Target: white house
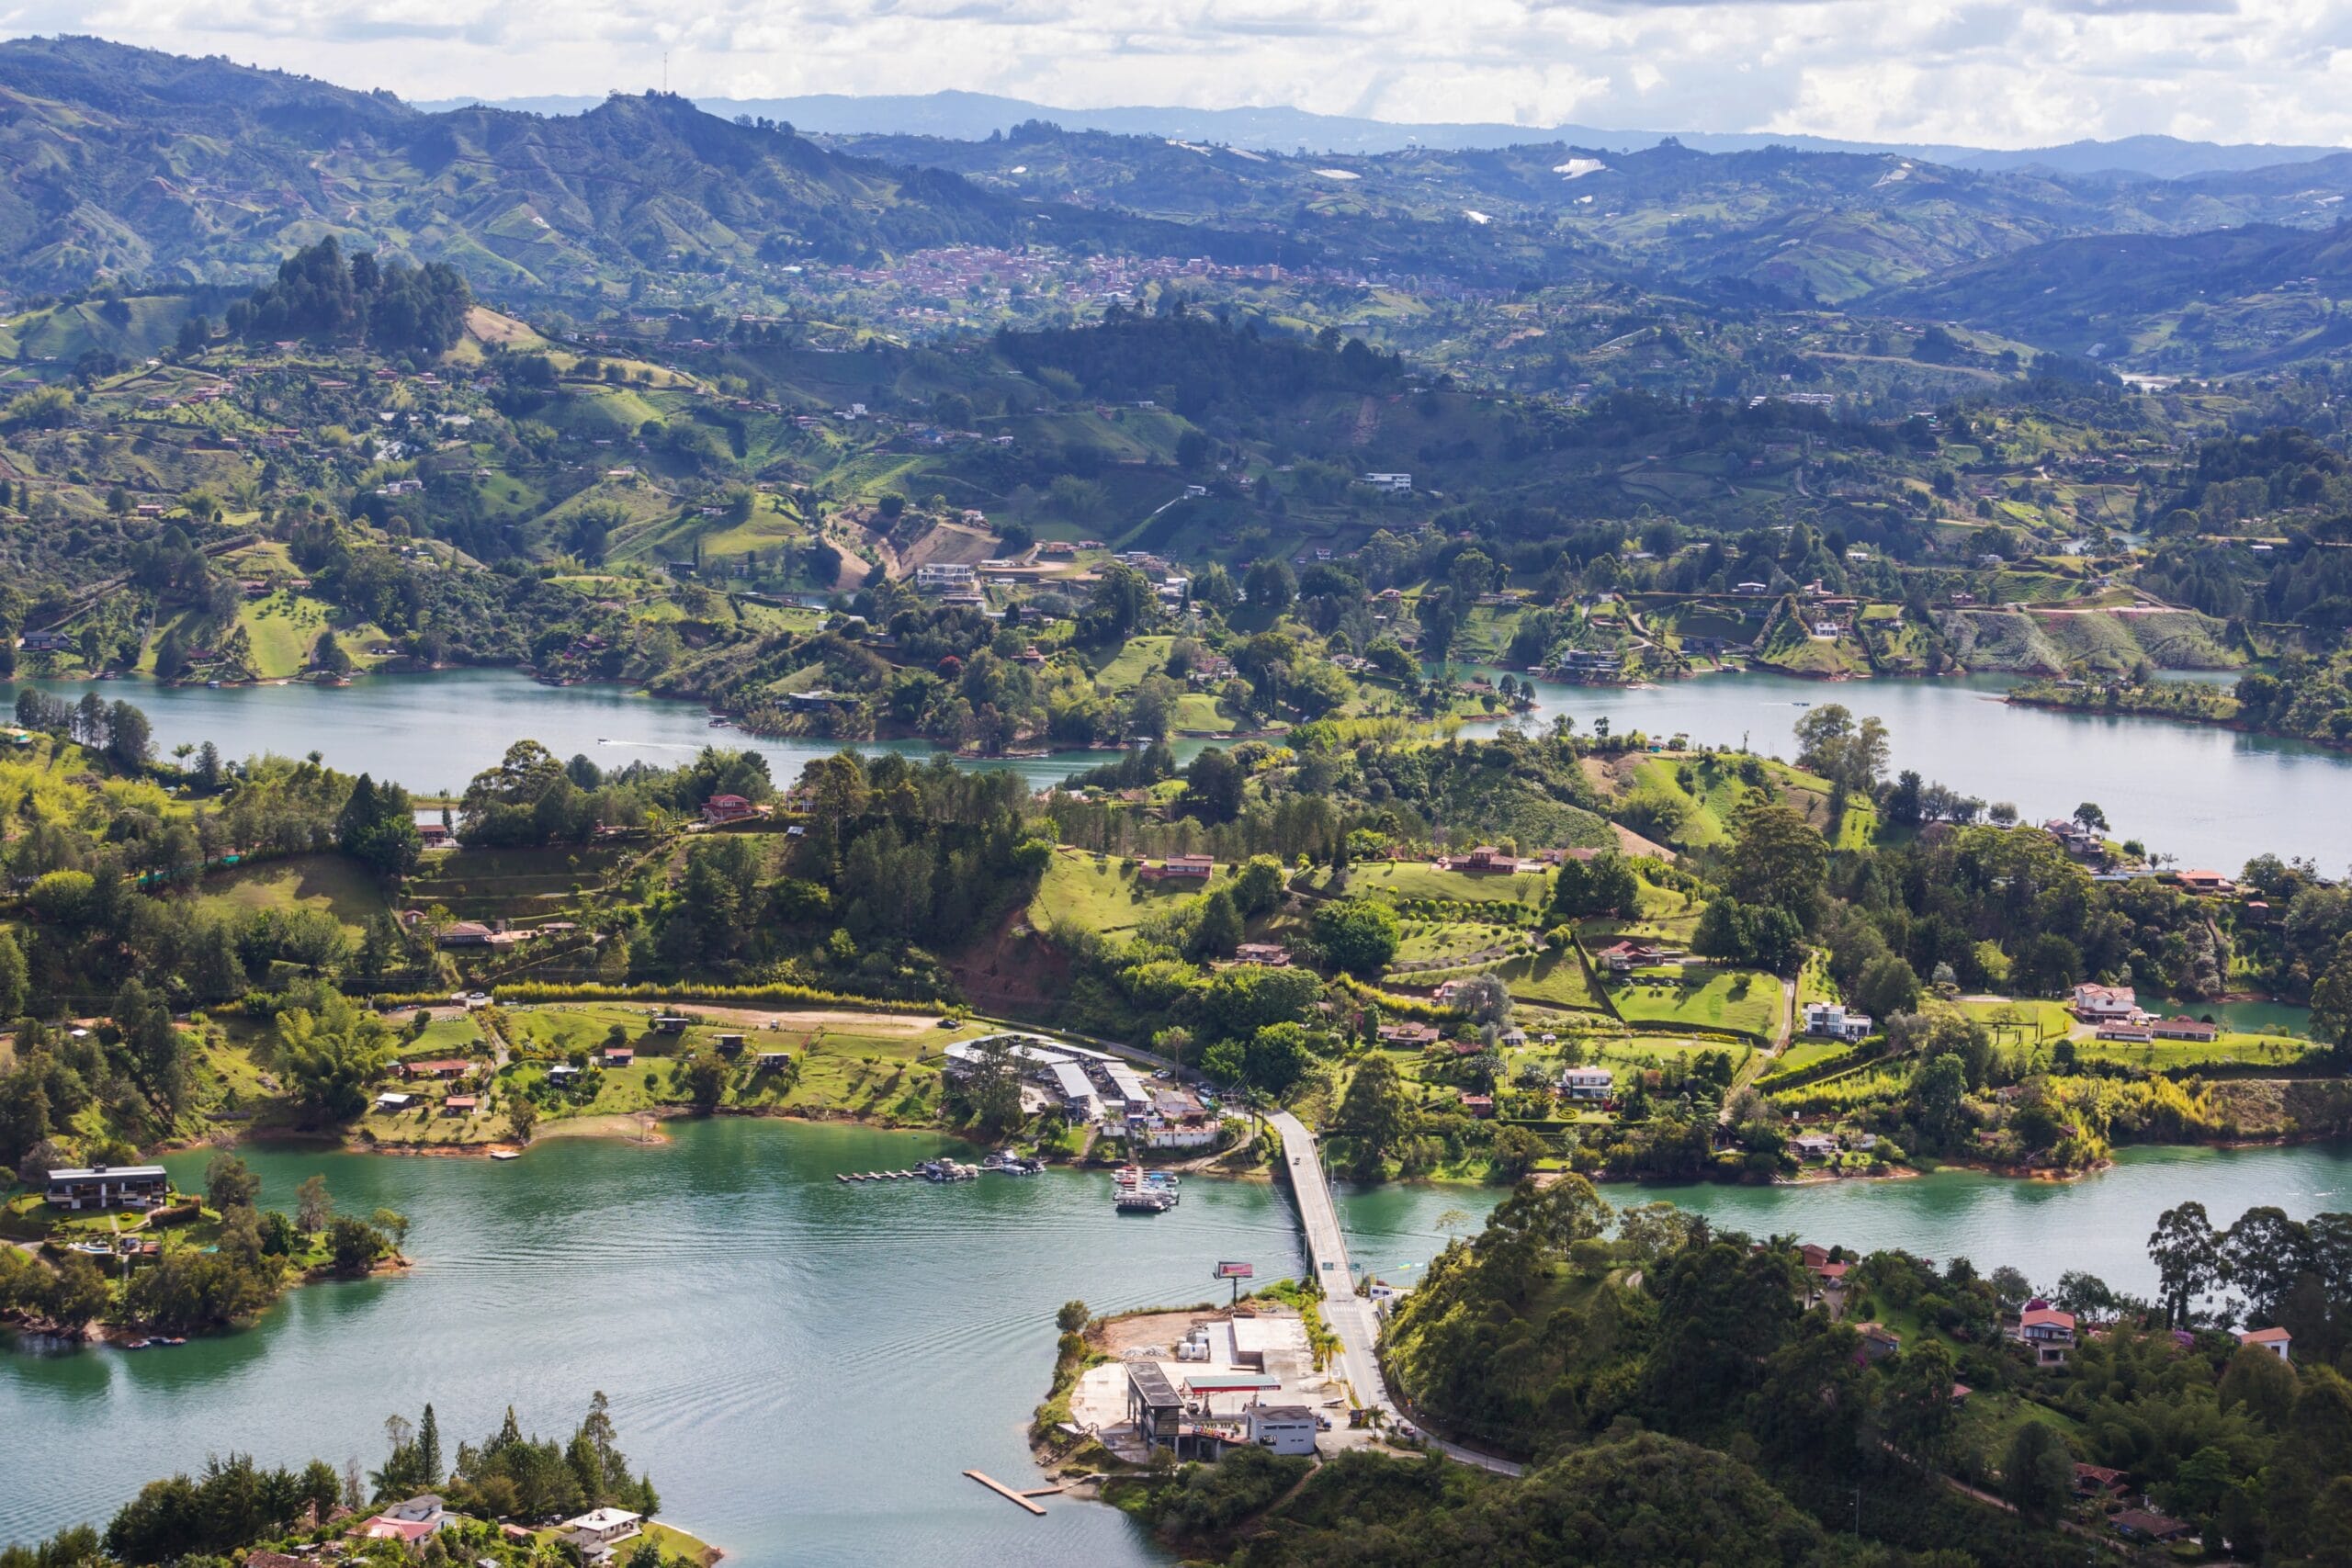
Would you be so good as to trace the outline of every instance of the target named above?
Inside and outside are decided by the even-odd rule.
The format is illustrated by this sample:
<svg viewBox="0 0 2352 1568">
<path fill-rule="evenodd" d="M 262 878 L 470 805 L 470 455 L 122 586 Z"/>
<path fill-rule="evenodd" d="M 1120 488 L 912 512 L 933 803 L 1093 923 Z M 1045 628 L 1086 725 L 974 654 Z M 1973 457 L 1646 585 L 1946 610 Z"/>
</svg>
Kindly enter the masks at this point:
<svg viewBox="0 0 2352 1568">
<path fill-rule="evenodd" d="M 1869 1014 L 1850 1010 L 1839 1004 L 1822 1002 L 1806 1003 L 1804 1012 L 1805 1032 L 1809 1035 L 1834 1038 L 1849 1042 L 1860 1042 L 1872 1032 L 1873 1021 Z"/>
<path fill-rule="evenodd" d="M 1312 1456 L 1316 1451 L 1317 1423 L 1313 1413 L 1305 1406 L 1252 1404 L 1244 1410 L 1246 1440 L 1280 1455 Z"/>
<path fill-rule="evenodd" d="M 970 564 L 952 563 L 927 563 L 917 567 L 916 586 L 919 592 L 939 592 L 974 587 L 976 583 L 975 569 Z"/>
<path fill-rule="evenodd" d="M 1597 1102 L 1608 1100 L 1613 1091 L 1613 1073 L 1606 1068 L 1571 1067 L 1562 1071 L 1560 1086 L 1565 1098 L 1575 1102 Z"/>
<path fill-rule="evenodd" d="M 1365 472 L 1360 476 L 1360 481 L 1379 491 L 1389 493 L 1408 493 L 1413 488 L 1412 474 L 1395 472 Z"/>
<path fill-rule="evenodd" d="M 580 1550 L 583 1559 L 594 1565 L 611 1561 L 616 1544 L 641 1534 L 642 1517 L 636 1513 L 605 1506 L 564 1522 L 561 1527 L 565 1539 Z"/>
<path fill-rule="evenodd" d="M 2071 1007 L 2076 1017 L 2086 1021 L 2133 1018 L 2139 1011 L 2134 988 L 2128 987 L 2111 987 L 2086 983 L 2075 986 L 2072 995 Z"/>
<path fill-rule="evenodd" d="M 2237 1332 L 2236 1337 L 2242 1345 L 2254 1346 L 2274 1354 L 2282 1360 L 2290 1360 L 2291 1336 L 2284 1327 L 2272 1326 L 2265 1328 Z"/>
</svg>

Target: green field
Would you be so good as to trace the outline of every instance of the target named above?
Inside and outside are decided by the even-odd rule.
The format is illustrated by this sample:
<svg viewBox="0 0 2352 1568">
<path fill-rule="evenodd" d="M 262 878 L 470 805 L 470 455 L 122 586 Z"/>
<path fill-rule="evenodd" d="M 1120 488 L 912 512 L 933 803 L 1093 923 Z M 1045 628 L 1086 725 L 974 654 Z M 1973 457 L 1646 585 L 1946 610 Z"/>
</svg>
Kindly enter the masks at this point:
<svg viewBox="0 0 2352 1568">
<path fill-rule="evenodd" d="M 1598 1010 L 1601 1004 L 1595 996 L 1581 960 L 1575 953 L 1544 953 L 1510 960 L 1496 968 L 1517 1000 L 1574 1010 Z"/>
<path fill-rule="evenodd" d="M 1328 872 L 1319 874 L 1313 886 L 1319 891 L 1385 898 L 1392 902 L 1418 899 L 1540 905 L 1547 895 L 1549 874 L 1477 874 L 1440 870 L 1424 862 L 1381 862 L 1350 867 L 1343 874 L 1344 886 L 1335 881 Z"/>
<path fill-rule="evenodd" d="M 1028 908 L 1028 921 L 1035 929 L 1046 931 L 1084 930 L 1111 934 L 1131 931 L 1149 914 L 1171 910 L 1185 898 L 1206 890 L 1197 882 L 1162 884 L 1139 880 L 1119 858 L 1097 859 L 1082 852 L 1062 850 L 1054 854 Z M 1230 879 L 1231 867 L 1219 866 L 1209 886 Z"/>
<path fill-rule="evenodd" d="M 333 915 L 356 938 L 370 917 L 389 908 L 379 889 L 350 861 L 339 855 L 315 855 L 267 861 L 209 874 L 198 886 L 198 900 L 219 912 L 242 914 L 267 910 L 311 909 Z"/>
<path fill-rule="evenodd" d="M 2075 1022 L 2065 1005 L 2052 1000 L 2029 999 L 1962 1000 L 1958 1005 L 1966 1015 L 1984 1024 L 1993 1035 L 1996 1046 L 2013 1047 L 2064 1039 Z"/>
<path fill-rule="evenodd" d="M 1769 1038 L 1775 1026 L 1780 998 L 1780 981 L 1769 975 L 1756 972 L 1694 969 L 1686 979 L 1680 971 L 1638 969 L 1628 982 L 1612 982 L 1610 993 L 1620 1015 L 1631 1022 L 1724 1028 Z"/>
<path fill-rule="evenodd" d="M 1164 673 L 1168 657 L 1175 639 L 1172 636 L 1140 636 L 1128 638 L 1117 654 L 1095 673 L 1096 682 L 1114 694 L 1124 695 L 1133 692 L 1145 677 L 1155 672 Z"/>
<path fill-rule="evenodd" d="M 2147 1044 L 2095 1041 L 2078 1042 L 2075 1048 L 2080 1060 L 2112 1062 L 2147 1071 L 2209 1066 L 2248 1066 L 2295 1067 L 2325 1053 L 2307 1041 L 2286 1036 L 2223 1032 L 2211 1042 L 2158 1040 Z"/>
</svg>

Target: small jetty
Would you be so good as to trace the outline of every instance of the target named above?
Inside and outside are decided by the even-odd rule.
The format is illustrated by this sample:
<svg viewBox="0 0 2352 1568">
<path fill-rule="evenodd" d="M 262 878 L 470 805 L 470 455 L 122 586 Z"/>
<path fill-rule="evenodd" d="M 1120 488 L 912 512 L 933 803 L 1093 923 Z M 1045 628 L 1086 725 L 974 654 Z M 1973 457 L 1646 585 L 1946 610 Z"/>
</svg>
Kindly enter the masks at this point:
<svg viewBox="0 0 2352 1568">
<path fill-rule="evenodd" d="M 1046 1510 L 1031 1499 L 1035 1496 L 1053 1495 L 1063 1490 L 1059 1485 L 1041 1488 L 1028 1494 L 1017 1490 L 977 1470 L 965 1470 L 965 1475 L 1036 1516 L 1043 1517 Z"/>
<path fill-rule="evenodd" d="M 856 1172 L 837 1172 L 834 1179 L 841 1184 L 922 1180 L 934 1183 L 957 1183 L 976 1180 L 985 1173 L 1032 1177 L 1046 1170 L 1046 1161 L 1004 1149 L 990 1154 L 977 1165 L 944 1156 L 922 1162 L 912 1168 Z"/>
<path fill-rule="evenodd" d="M 1121 1168 L 1114 1176 L 1114 1207 L 1122 1213 L 1158 1213 L 1175 1208 L 1181 1201 L 1181 1181 L 1172 1172 L 1145 1171 L 1141 1167 L 1131 1164 Z"/>
</svg>

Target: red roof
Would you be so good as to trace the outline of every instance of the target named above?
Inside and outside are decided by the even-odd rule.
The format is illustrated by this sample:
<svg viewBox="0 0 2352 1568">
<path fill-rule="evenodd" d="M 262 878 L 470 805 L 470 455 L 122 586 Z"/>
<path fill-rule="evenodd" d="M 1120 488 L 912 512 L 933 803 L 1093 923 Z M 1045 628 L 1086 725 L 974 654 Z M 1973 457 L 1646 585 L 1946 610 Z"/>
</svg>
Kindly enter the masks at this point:
<svg viewBox="0 0 2352 1568">
<path fill-rule="evenodd" d="M 369 1540 L 396 1540 L 410 1543 L 420 1541 L 436 1532 L 436 1523 L 424 1520 L 403 1520 L 377 1516 L 368 1519 L 353 1532 Z"/>
<path fill-rule="evenodd" d="M 2241 1342 L 2247 1344 L 2290 1344 L 2290 1334 L 2282 1327 L 2272 1326 L 2245 1332 L 2239 1336 Z"/>
<path fill-rule="evenodd" d="M 2021 1314 L 2020 1329 L 2041 1326 L 2056 1326 L 2071 1332 L 2077 1326 L 2075 1314 L 2046 1306 L 2038 1308 L 2030 1308 Z"/>
<path fill-rule="evenodd" d="M 751 804 L 747 798 L 734 794 L 718 794 L 710 797 L 707 803 L 710 807 L 725 809 L 747 809 Z"/>
</svg>

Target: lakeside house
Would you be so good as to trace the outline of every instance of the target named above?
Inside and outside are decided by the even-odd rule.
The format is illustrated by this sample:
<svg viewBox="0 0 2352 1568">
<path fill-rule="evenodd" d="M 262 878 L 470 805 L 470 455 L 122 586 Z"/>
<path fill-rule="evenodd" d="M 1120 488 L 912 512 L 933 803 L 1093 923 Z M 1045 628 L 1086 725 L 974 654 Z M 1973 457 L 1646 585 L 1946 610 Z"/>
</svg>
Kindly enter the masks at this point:
<svg viewBox="0 0 2352 1568">
<path fill-rule="evenodd" d="M 447 848 L 453 840 L 453 836 L 448 826 L 436 822 L 418 824 L 417 830 L 424 846 L 428 849 Z"/>
<path fill-rule="evenodd" d="M 398 1070 L 402 1078 L 418 1078 L 444 1080 L 464 1077 L 474 1066 L 469 1060 L 459 1058 L 404 1061 L 399 1064 Z"/>
<path fill-rule="evenodd" d="M 609 1067 L 626 1067 L 633 1064 L 636 1053 L 632 1046 L 611 1046 L 603 1049 L 600 1057 L 603 1066 Z"/>
<path fill-rule="evenodd" d="M 2150 1032 L 2156 1038 L 2191 1041 L 2209 1043 L 2217 1040 L 2220 1030 L 2218 1024 L 2191 1019 L 2183 1014 L 2167 1019 L 2159 1019 L 2150 1024 Z"/>
<path fill-rule="evenodd" d="M 2150 1024 L 2135 1020 L 2116 1019 L 2100 1021 L 2096 1026 L 2095 1036 L 2098 1040 L 2126 1043 L 2150 1043 L 2155 1036 Z"/>
<path fill-rule="evenodd" d="M 1378 1039 L 1383 1045 L 1417 1048 L 1435 1043 L 1440 1039 L 1440 1031 L 1435 1024 L 1409 1021 L 1383 1024 L 1378 1028 Z"/>
<path fill-rule="evenodd" d="M 2130 1019 L 2139 1010 L 2134 989 L 2130 987 L 2114 987 L 2086 983 L 2074 987 L 2069 1007 L 2079 1021 L 2095 1023 L 2105 1020 Z"/>
<path fill-rule="evenodd" d="M 422 1495 L 387 1506 L 351 1529 L 349 1535 L 362 1540 L 394 1540 L 412 1552 L 420 1550 L 424 1542 L 454 1522 L 457 1517 L 447 1511 L 443 1499 L 435 1495 Z"/>
<path fill-rule="evenodd" d="M 1214 874 L 1214 859 L 1206 854 L 1173 855 L 1159 865 L 1147 863 L 1138 869 L 1137 876 L 1148 880 L 1208 880 Z"/>
<path fill-rule="evenodd" d="M 2064 1312 L 2037 1298 L 2028 1303 L 2016 1325 L 2007 1331 L 2007 1337 L 2035 1351 L 2037 1366 L 2063 1365 L 2075 1342 L 2077 1321 L 2074 1314 Z"/>
<path fill-rule="evenodd" d="M 642 1534 L 642 1515 L 605 1506 L 563 1522 L 560 1528 L 561 1539 L 579 1551 L 583 1561 L 592 1565 L 603 1564 L 613 1558 L 616 1544 Z"/>
<path fill-rule="evenodd" d="M 1293 956 L 1287 946 L 1279 943 L 1244 942 L 1237 947 L 1235 956 L 1236 963 L 1273 967 L 1287 967 L 1293 963 Z"/>
<path fill-rule="evenodd" d="M 48 1205 L 70 1210 L 119 1208 L 144 1208 L 164 1202 L 169 1196 L 169 1178 L 163 1166 L 148 1165 L 111 1168 L 102 1165 L 51 1170 L 44 1201 Z"/>
<path fill-rule="evenodd" d="M 702 805 L 702 820 L 707 826 L 720 826 L 752 818 L 760 815 L 760 808 L 744 796 L 733 794 L 718 794 L 711 796 Z"/>
<path fill-rule="evenodd" d="M 1861 1355 L 1864 1360 L 1874 1362 L 1900 1353 L 1901 1342 L 1900 1336 L 1877 1322 L 1865 1322 L 1855 1326 L 1861 1342 Z"/>
</svg>

